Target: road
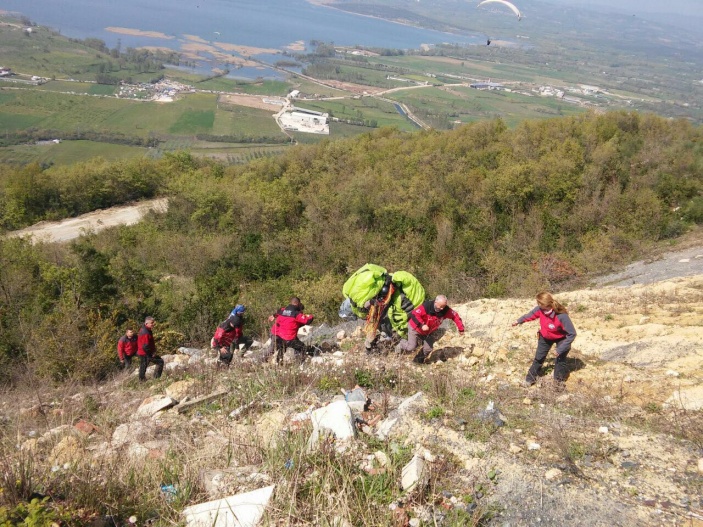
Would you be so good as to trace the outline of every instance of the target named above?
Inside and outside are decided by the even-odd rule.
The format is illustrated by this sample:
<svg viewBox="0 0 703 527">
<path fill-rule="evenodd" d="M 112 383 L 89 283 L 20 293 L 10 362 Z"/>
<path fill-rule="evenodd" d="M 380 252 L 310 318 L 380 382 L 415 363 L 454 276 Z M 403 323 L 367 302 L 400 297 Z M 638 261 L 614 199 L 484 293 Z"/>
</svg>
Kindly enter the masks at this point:
<svg viewBox="0 0 703 527">
<path fill-rule="evenodd" d="M 621 271 L 598 277 L 593 283 L 597 286 L 606 286 L 625 287 L 636 284 L 648 284 L 678 277 L 694 276 L 703 274 L 703 240 L 699 239 L 688 243 L 684 240 L 685 247 L 675 251 L 666 252 L 649 259 L 632 263 Z"/>
</svg>

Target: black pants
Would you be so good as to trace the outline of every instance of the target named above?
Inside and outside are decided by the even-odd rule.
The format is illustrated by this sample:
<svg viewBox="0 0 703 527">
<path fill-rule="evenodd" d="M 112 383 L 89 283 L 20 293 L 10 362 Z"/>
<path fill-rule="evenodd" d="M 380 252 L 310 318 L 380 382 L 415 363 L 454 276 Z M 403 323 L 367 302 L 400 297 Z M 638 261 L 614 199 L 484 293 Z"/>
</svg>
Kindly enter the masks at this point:
<svg viewBox="0 0 703 527">
<path fill-rule="evenodd" d="M 551 347 L 555 344 L 559 344 L 563 339 L 553 340 L 545 339 L 540 333 L 537 348 L 534 360 L 526 376 L 526 382 L 531 383 L 536 382 L 538 375 Z M 568 377 L 567 356 L 571 348 L 569 347 L 556 356 L 554 370 L 554 379 L 558 381 L 566 381 Z"/>
<path fill-rule="evenodd" d="M 121 364 L 122 369 L 126 370 L 130 370 L 132 367 L 132 360 L 133 356 L 129 355 L 124 355 L 124 360 Z"/>
<path fill-rule="evenodd" d="M 240 357 L 243 357 L 248 349 L 250 348 L 253 343 L 253 339 L 246 336 L 242 336 L 242 337 L 233 341 L 230 346 L 226 353 L 219 352 L 218 360 L 226 365 L 230 365 L 235 353 L 240 352 Z M 239 350 L 239 344 L 244 344 L 244 348 L 240 351 Z"/>
<path fill-rule="evenodd" d="M 140 354 L 139 379 L 144 381 L 146 377 L 146 371 L 150 362 L 156 365 L 156 370 L 154 376 L 155 379 L 159 379 L 162 374 L 164 366 L 164 362 L 162 358 L 158 355 L 146 356 L 141 356 Z"/>
<path fill-rule="evenodd" d="M 294 348 L 296 356 L 301 362 L 304 361 L 306 355 L 307 347 L 304 343 L 297 338 L 290 340 L 285 340 L 279 336 L 272 336 L 271 343 L 266 359 L 268 359 L 276 351 L 276 361 L 279 365 L 283 362 L 283 358 L 286 348 Z"/>
</svg>

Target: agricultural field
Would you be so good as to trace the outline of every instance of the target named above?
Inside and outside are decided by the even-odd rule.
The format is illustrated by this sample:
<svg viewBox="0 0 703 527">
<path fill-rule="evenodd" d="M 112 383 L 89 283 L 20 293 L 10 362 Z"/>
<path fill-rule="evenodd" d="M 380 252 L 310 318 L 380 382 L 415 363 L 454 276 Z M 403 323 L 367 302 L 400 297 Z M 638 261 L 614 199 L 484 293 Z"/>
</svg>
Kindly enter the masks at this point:
<svg viewBox="0 0 703 527">
<path fill-rule="evenodd" d="M 130 146 L 79 140 L 80 141 L 62 141 L 58 144 L 24 145 L 18 145 L 0 148 L 0 163 L 17 164 L 24 164 L 36 162 L 42 164 L 72 164 L 96 157 L 102 158 L 108 161 L 115 161 L 146 156 L 150 150 L 142 147 Z"/>
<path fill-rule="evenodd" d="M 478 90 L 462 86 L 432 88 L 395 92 L 387 97 L 410 106 L 417 116 L 438 128 L 445 128 L 454 125 L 488 119 L 501 118 L 510 128 L 525 119 L 540 119 L 580 113 L 585 111 L 584 107 L 560 101 L 551 97 L 529 96 L 502 91 Z"/>
<path fill-rule="evenodd" d="M 280 136 L 284 136 L 273 117 L 273 113 L 269 110 L 260 109 L 243 106 L 224 106 L 217 109 L 216 117 L 211 133 L 218 135 L 239 135 L 251 137 L 258 137 L 267 136 L 271 137 Z"/>
<path fill-rule="evenodd" d="M 377 127 L 388 126 L 396 126 L 401 130 L 412 131 L 416 129 L 412 123 L 398 112 L 394 105 L 390 102 L 371 97 L 362 97 L 339 100 L 321 101 L 303 101 L 299 105 L 306 109 L 329 113 L 333 117 L 344 120 L 359 121 L 364 121 Z M 330 134 L 335 132 L 331 127 Z M 370 131 L 367 127 L 365 131 Z"/>
<path fill-rule="evenodd" d="M 51 80 L 32 88 L 33 89 L 39 91 L 44 91 L 61 93 L 84 94 L 88 94 L 95 85 L 95 83 L 73 81 Z M 114 86 L 105 86 L 113 89 L 114 92 Z M 4 85 L 0 83 L 0 87 Z M 5 85 L 9 86 L 11 85 L 7 84 Z"/>
<path fill-rule="evenodd" d="M 152 135 L 171 134 L 194 135 L 198 133 L 251 136 L 274 135 L 280 133 L 271 112 L 252 108 L 238 107 L 233 112 L 217 108 L 217 96 L 213 94 L 188 94 L 171 103 L 143 102 L 105 97 L 96 97 L 62 94 L 38 90 L 0 90 L 0 125 L 7 130 L 18 130 L 31 126 L 40 128 L 66 132 L 85 130 L 119 133 L 129 136 L 146 137 Z"/>
<path fill-rule="evenodd" d="M 360 66 L 358 61 L 343 61 L 333 60 L 319 66 L 312 66 L 306 70 L 308 74 L 323 80 L 327 78 L 368 86 L 377 87 L 384 89 L 388 89 L 407 86 L 407 82 L 387 77 L 400 77 L 400 75 L 367 66 Z"/>
</svg>

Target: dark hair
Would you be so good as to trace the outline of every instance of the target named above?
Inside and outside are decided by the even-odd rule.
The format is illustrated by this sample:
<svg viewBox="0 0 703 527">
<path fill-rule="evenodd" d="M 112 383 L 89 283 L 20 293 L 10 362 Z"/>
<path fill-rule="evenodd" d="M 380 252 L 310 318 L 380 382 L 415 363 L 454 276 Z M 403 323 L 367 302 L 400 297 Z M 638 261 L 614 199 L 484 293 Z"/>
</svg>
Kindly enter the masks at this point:
<svg viewBox="0 0 703 527">
<path fill-rule="evenodd" d="M 290 304 L 296 306 L 302 306 L 300 299 L 296 296 L 292 296 L 290 300 Z"/>
</svg>

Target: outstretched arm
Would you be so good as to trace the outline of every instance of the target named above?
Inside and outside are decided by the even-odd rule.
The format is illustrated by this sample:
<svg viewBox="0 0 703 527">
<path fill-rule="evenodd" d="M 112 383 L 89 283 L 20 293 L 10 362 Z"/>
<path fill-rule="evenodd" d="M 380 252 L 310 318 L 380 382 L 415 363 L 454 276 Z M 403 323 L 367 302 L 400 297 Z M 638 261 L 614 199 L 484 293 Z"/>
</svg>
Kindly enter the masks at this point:
<svg viewBox="0 0 703 527">
<path fill-rule="evenodd" d="M 450 308 L 446 314 L 444 318 L 451 318 L 454 322 L 456 325 L 459 332 L 459 333 L 463 333 L 465 328 L 464 327 L 463 322 L 461 318 L 457 312 Z"/>
<path fill-rule="evenodd" d="M 531 321 L 536 319 L 538 318 L 538 314 L 539 308 L 537 305 L 536 307 L 526 314 L 525 314 L 520 317 L 519 317 L 517 321 L 513 323 L 513 326 L 521 324 L 525 322 Z"/>
</svg>

